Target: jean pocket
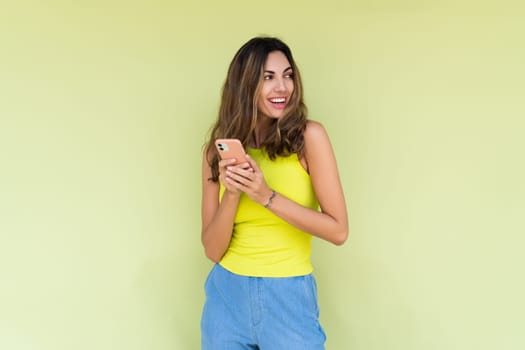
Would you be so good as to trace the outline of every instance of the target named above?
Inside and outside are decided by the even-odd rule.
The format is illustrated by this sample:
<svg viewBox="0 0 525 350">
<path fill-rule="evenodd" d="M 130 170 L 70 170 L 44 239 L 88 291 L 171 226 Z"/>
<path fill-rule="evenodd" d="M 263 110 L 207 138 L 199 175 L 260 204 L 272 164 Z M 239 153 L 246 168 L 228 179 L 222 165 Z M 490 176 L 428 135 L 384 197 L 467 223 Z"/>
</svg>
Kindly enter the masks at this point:
<svg viewBox="0 0 525 350">
<path fill-rule="evenodd" d="M 209 286 L 213 278 L 214 273 L 217 267 L 217 264 L 214 264 L 214 265 L 208 274 L 208 275 L 204 283 L 204 289 L 206 293 L 206 295 L 208 294 Z"/>
<path fill-rule="evenodd" d="M 318 299 L 317 292 L 317 285 L 314 276 L 311 274 L 304 276 L 304 283 L 306 298 L 308 302 L 309 308 L 309 309 L 313 311 L 317 318 L 319 315 Z"/>
</svg>

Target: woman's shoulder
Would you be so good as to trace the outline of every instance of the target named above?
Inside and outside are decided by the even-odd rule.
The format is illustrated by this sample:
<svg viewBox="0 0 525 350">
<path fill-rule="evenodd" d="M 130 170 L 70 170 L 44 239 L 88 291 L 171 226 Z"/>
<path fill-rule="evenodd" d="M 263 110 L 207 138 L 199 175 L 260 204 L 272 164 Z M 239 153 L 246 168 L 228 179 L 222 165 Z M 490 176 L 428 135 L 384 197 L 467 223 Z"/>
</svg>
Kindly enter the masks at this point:
<svg viewBox="0 0 525 350">
<path fill-rule="evenodd" d="M 327 132 L 324 126 L 320 122 L 314 121 L 308 121 L 306 128 L 304 132 L 304 149 L 305 155 L 308 161 L 315 159 L 324 157 L 332 152 L 331 147 L 331 143 Z"/>
<path fill-rule="evenodd" d="M 202 145 L 202 153 L 204 158 L 212 157 L 215 151 L 215 149 L 213 145 L 213 142 L 209 141 Z"/>
<path fill-rule="evenodd" d="M 326 131 L 324 127 L 320 122 L 311 120 L 308 120 L 304 133 L 303 133 L 305 144 L 306 145 L 310 143 L 315 143 L 319 138 L 324 139 L 328 138 Z"/>
</svg>

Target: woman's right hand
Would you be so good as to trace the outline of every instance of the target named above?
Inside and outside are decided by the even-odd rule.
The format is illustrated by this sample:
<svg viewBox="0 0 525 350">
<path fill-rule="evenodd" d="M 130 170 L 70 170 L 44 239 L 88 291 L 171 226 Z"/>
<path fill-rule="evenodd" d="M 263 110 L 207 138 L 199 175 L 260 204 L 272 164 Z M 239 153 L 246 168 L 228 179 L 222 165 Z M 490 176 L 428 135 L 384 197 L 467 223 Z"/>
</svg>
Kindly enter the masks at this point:
<svg viewBox="0 0 525 350">
<path fill-rule="evenodd" d="M 225 159 L 219 161 L 218 165 L 219 171 L 219 179 L 221 183 L 229 193 L 239 195 L 243 192 L 237 188 L 232 184 L 236 181 L 231 178 L 231 177 L 227 175 L 227 170 L 234 168 L 239 168 L 254 171 L 251 169 L 251 165 L 247 162 L 242 163 L 234 165 L 236 160 L 234 159 Z"/>
</svg>

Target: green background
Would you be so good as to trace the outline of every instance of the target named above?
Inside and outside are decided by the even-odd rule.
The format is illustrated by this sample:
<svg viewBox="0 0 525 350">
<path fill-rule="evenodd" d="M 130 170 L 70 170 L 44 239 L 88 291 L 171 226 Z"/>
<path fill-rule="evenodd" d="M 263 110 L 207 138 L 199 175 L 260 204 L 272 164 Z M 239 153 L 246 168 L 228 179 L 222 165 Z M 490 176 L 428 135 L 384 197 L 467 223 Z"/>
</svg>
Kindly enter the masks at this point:
<svg viewBox="0 0 525 350">
<path fill-rule="evenodd" d="M 291 45 L 302 73 L 311 118 L 325 124 L 334 145 L 349 209 L 350 239 L 342 248 L 315 240 L 313 260 L 318 281 L 322 322 L 328 334 L 327 349 L 384 350 L 525 349 L 525 284 L 523 280 L 525 218 L 524 152 L 525 10 L 520 1 L 385 0 L 265 1 L 23 1 L 1 2 L 0 12 L 0 348 L 7 350 L 86 350 L 199 349 L 199 315 L 204 298 L 202 286 L 210 265 L 200 244 L 200 158 L 205 136 L 216 114 L 220 90 L 229 62 L 239 46 L 255 34 L 277 35 Z"/>
</svg>

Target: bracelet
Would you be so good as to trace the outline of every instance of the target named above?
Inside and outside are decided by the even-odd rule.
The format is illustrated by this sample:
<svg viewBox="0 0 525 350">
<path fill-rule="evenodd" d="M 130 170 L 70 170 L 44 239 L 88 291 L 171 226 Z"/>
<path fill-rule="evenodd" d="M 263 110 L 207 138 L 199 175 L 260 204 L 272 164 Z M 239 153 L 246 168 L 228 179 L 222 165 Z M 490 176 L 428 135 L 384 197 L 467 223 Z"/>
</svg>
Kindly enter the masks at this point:
<svg viewBox="0 0 525 350">
<path fill-rule="evenodd" d="M 264 206 L 265 208 L 269 208 L 271 205 L 273 200 L 276 195 L 276 191 L 274 190 L 272 190 L 272 193 L 268 201 Z"/>
</svg>

